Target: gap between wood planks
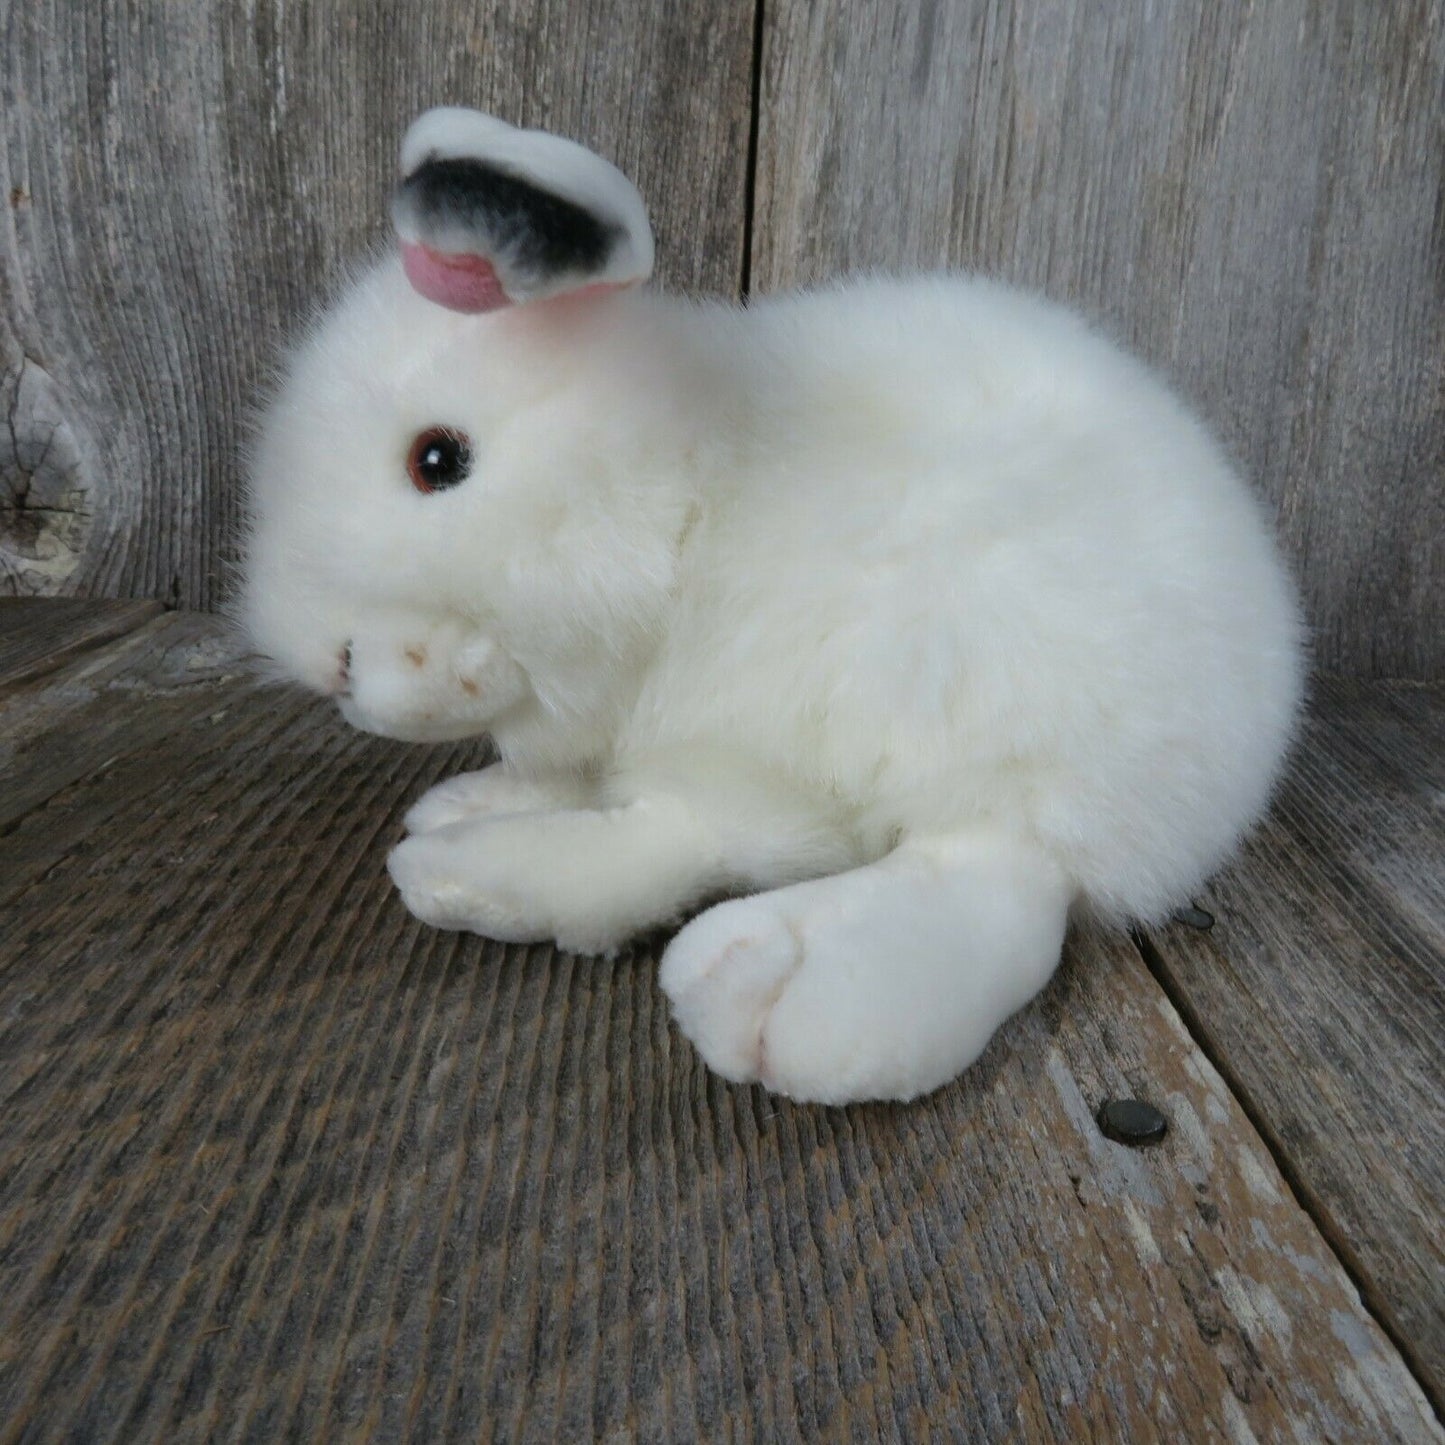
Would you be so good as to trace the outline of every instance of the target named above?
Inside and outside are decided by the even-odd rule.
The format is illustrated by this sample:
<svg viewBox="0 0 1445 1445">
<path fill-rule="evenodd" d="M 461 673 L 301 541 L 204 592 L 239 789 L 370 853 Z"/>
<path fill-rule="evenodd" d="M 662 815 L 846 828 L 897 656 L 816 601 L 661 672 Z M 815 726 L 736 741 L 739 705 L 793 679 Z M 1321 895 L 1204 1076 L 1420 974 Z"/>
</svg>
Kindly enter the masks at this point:
<svg viewBox="0 0 1445 1445">
<path fill-rule="evenodd" d="M 764 10 L 765 0 L 756 0 L 752 40 L 752 61 L 748 147 L 746 164 L 743 227 L 744 231 L 739 292 L 741 302 L 746 306 L 751 296 L 753 239 L 760 128 L 762 73 L 765 17 Z"/>
<path fill-rule="evenodd" d="M 1219 1074 L 1274 1163 L 1297 1205 L 1310 1219 L 1359 1294 L 1361 1304 L 1396 1349 L 1441 1423 L 1445 1426 L 1445 1401 L 1436 1389 L 1413 1341 L 1395 1326 L 1390 1311 L 1363 1264 L 1323 1202 L 1314 1193 L 1295 1164 L 1294 1159 L 1225 1052 L 1214 1046 L 1187 992 L 1178 986 L 1160 949 L 1144 930 L 1130 929 L 1130 937 L 1151 976 L 1173 1006 L 1194 1045 Z"/>
<path fill-rule="evenodd" d="M 8 621 L 12 624 L 0 631 L 0 698 L 59 671 L 85 655 L 118 641 L 163 613 L 162 603 L 148 600 L 104 600 L 26 597 L 0 599 L 0 625 Z M 60 624 L 41 631 L 23 624 L 43 613 Z"/>
</svg>

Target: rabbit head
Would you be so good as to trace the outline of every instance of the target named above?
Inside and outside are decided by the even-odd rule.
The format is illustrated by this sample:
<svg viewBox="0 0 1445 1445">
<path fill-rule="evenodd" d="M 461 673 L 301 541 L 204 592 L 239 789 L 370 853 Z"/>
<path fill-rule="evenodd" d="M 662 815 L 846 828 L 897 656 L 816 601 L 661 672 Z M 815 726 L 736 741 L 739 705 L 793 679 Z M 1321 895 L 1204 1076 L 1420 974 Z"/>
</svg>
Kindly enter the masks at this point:
<svg viewBox="0 0 1445 1445">
<path fill-rule="evenodd" d="M 667 485 L 654 485 L 644 369 L 663 365 L 648 316 L 657 301 L 623 293 L 650 275 L 654 246 L 638 190 L 608 162 L 571 142 L 458 109 L 423 115 L 406 134 L 392 212 L 401 252 L 372 269 L 311 329 L 265 412 L 251 464 L 241 617 L 254 643 L 282 675 L 336 698 L 349 721 L 372 732 L 420 741 L 493 733 L 499 744 L 584 752 L 586 732 L 603 727 L 633 658 L 656 631 L 685 508 Z"/>
</svg>

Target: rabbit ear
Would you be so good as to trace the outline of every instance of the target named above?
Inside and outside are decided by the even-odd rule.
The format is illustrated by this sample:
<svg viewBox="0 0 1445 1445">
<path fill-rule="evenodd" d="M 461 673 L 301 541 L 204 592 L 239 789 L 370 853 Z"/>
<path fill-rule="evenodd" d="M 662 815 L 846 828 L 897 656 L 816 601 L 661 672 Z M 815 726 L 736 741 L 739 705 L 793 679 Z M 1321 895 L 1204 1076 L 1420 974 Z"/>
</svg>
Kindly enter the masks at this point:
<svg viewBox="0 0 1445 1445">
<path fill-rule="evenodd" d="M 477 111 L 442 107 L 421 115 L 402 140 L 401 179 L 392 200 L 392 215 L 409 281 L 424 297 L 456 311 L 481 312 L 585 290 L 626 286 L 647 280 L 653 268 L 653 238 L 644 202 L 636 187 L 613 165 L 576 143 L 543 132 L 521 130 Z"/>
</svg>

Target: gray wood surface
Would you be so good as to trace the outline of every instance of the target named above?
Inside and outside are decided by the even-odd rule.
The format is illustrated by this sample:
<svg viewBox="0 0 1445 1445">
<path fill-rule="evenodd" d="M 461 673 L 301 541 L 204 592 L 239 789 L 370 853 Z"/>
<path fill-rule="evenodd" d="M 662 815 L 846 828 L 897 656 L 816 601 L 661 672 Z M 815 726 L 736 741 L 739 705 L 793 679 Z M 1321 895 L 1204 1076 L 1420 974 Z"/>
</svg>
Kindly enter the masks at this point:
<svg viewBox="0 0 1445 1445">
<path fill-rule="evenodd" d="M 1441 1440 L 1424 1398 L 1229 1093 L 1127 941 L 1078 940 L 1059 980 L 1012 1024 L 963 1080 L 914 1107 L 805 1108 L 716 1081 L 667 1022 L 650 943 L 610 965 L 430 931 L 408 918 L 385 880 L 383 861 L 407 800 L 476 750 L 407 748 L 352 733 L 323 705 L 176 664 L 183 652 L 155 625 L 113 646 L 137 688 L 112 699 L 118 754 L 107 768 L 36 806 L 0 839 L 0 1441 L 282 1438 L 913 1440 L 934 1429 L 966 1440 Z M 65 751 L 96 658 L 48 680 L 9 738 L 37 754 Z M 1164 1144 L 1138 1153 L 1103 1139 L 1092 1117 L 1102 1098 L 1149 1097 L 1172 1119 Z M 153 718 L 200 695 L 207 705 L 157 738 Z M 226 640 L 194 619 L 193 656 L 224 657 Z"/>
<path fill-rule="evenodd" d="M 72 666 L 32 684 L 0 692 L 0 831 L 61 790 L 85 782 L 137 748 L 162 745 L 185 726 L 221 707 L 217 686 L 248 675 L 239 640 L 217 619 L 203 614 L 165 613 L 108 648 L 90 652 Z M 15 861 L 15 880 L 23 879 L 35 858 Z M 167 786 L 172 778 L 164 771 L 151 780 L 153 788 Z M 53 599 L 35 599 L 36 605 L 48 607 Z"/>
<path fill-rule="evenodd" d="M 1207 934 L 1176 925 L 1149 940 L 1155 968 L 1288 1166 L 1294 1187 L 1363 1284 L 1368 1302 L 1390 1326 L 1438 1404 L 1445 1398 L 1445 907 L 1445 687 L 1319 682 L 1312 716 L 1270 819 L 1201 900 L 1218 921 Z"/>
<path fill-rule="evenodd" d="M 549 127 L 598 147 L 637 178 L 652 208 L 665 284 L 735 293 L 741 275 L 752 56 L 752 9 L 663 0 L 522 0 L 502 6 L 447 0 L 403 8 L 373 0 L 350 6 L 105 1 L 39 0 L 0 8 L 0 416 L 0 592 L 157 597 L 191 607 L 213 607 L 225 587 L 228 544 L 238 519 L 238 454 L 249 406 L 283 336 L 293 332 L 351 262 L 385 240 L 387 195 L 402 127 L 420 110 L 440 102 L 478 105 L 519 123 Z"/>
<path fill-rule="evenodd" d="M 81 654 L 125 634 L 160 614 L 161 604 L 151 601 L 114 601 L 0 596 L 0 695 L 59 668 Z"/>
<path fill-rule="evenodd" d="M 751 284 L 764 290 L 861 266 L 977 266 L 1077 301 L 1174 376 L 1220 429 L 1264 492 L 1302 576 L 1322 665 L 1363 675 L 1445 675 L 1445 231 L 1438 218 L 1445 150 L 1445 24 L 1440 0 L 1123 3 L 900 0 L 899 5 L 768 0 L 764 20 Z M 280 5 L 35 2 L 6 8 L 0 51 L 0 408 L 0 592 L 146 596 L 210 608 L 224 591 L 245 413 L 275 347 L 345 265 L 383 236 L 381 198 L 404 120 L 436 100 L 478 104 L 594 143 L 638 177 L 658 220 L 662 279 L 675 286 L 734 292 L 742 264 L 754 12 L 751 6 L 534 0 L 499 8 L 447 0 L 406 15 L 375 0 L 342 11 Z"/>
<path fill-rule="evenodd" d="M 763 291 L 863 267 L 973 267 L 1040 288 L 1080 306 L 1173 377 L 1220 431 L 1265 496 L 1302 578 L 1321 666 L 1355 674 L 1445 677 L 1445 210 L 1445 12 L 1438 1 L 1367 4 L 1352 0 L 1183 0 L 1174 4 L 907 0 L 873 7 L 833 0 L 766 0 L 751 284 Z"/>
</svg>

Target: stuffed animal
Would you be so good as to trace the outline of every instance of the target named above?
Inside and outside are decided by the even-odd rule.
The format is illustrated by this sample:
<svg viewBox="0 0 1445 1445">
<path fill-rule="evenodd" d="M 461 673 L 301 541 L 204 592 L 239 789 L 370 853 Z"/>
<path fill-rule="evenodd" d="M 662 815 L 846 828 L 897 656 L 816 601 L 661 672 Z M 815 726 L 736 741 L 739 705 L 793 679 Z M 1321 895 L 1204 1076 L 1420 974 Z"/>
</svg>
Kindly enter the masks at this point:
<svg viewBox="0 0 1445 1445">
<path fill-rule="evenodd" d="M 388 866 L 407 906 L 430 925 L 604 955 L 707 904 L 667 945 L 659 975 L 678 1026 L 719 1074 L 812 1101 L 913 1097 L 957 1075 L 1055 970 L 1071 914 L 1117 923 L 1165 919 L 1222 861 L 1267 803 L 1301 700 L 1301 633 L 1295 596 L 1258 505 L 1217 443 L 1160 379 L 1066 309 L 972 276 L 869 277 L 739 305 L 648 291 L 654 242 L 640 193 L 613 165 L 574 143 L 458 108 L 424 114 L 406 134 L 392 212 L 400 250 L 363 276 L 304 339 L 265 415 L 253 458 L 242 611 L 253 640 L 285 675 L 331 697 L 357 728 L 420 742 L 490 735 L 500 761 L 441 783 L 416 802 Z"/>
</svg>

